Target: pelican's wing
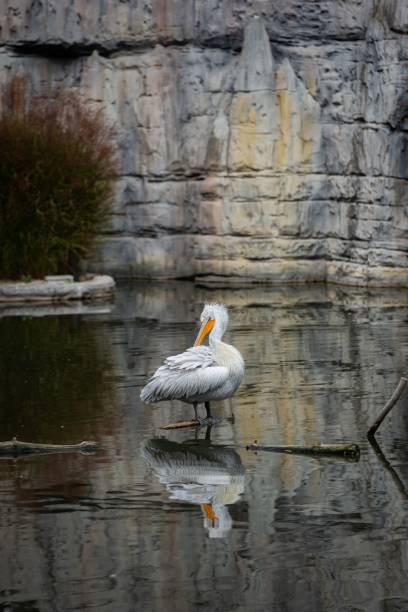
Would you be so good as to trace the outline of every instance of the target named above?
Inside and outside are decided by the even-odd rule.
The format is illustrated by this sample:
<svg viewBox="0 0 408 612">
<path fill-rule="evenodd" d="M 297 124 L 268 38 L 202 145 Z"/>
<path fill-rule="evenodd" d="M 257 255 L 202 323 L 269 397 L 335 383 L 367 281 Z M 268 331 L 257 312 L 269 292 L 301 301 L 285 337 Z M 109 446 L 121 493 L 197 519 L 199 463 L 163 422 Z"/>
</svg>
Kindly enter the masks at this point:
<svg viewBox="0 0 408 612">
<path fill-rule="evenodd" d="M 217 365 L 214 353 L 208 346 L 198 346 L 187 349 L 184 353 L 168 357 L 165 361 L 163 366 L 160 367 L 153 376 L 154 378 L 160 371 L 165 370 L 177 371 L 194 370 L 198 368 L 205 368 Z"/>
<path fill-rule="evenodd" d="M 215 389 L 223 384 L 228 375 L 228 369 L 217 364 L 213 351 L 208 346 L 199 346 L 191 348 L 180 354 L 167 358 L 162 366 L 158 368 L 149 382 L 141 392 L 141 400 L 147 402 L 155 402 L 168 399 L 189 399 Z"/>
</svg>

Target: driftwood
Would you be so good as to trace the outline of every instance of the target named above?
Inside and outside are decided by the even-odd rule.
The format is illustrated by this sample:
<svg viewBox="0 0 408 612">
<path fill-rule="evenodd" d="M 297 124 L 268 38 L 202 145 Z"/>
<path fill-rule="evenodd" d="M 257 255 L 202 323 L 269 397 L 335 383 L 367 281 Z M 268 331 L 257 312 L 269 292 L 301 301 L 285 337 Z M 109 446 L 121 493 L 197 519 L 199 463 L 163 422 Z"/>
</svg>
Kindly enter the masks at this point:
<svg viewBox="0 0 408 612">
<path fill-rule="evenodd" d="M 402 496 L 406 499 L 408 499 L 408 493 L 406 488 L 403 482 L 398 474 L 391 464 L 385 456 L 380 446 L 374 436 L 369 436 L 369 441 L 377 457 L 383 466 L 390 475 Z"/>
<path fill-rule="evenodd" d="M 246 445 L 246 450 L 258 451 L 262 451 L 313 456 L 334 456 L 348 458 L 358 459 L 360 455 L 360 449 L 358 445 L 354 444 L 318 444 L 311 446 L 267 446 L 255 444 Z"/>
<path fill-rule="evenodd" d="M 167 425 L 160 427 L 160 429 L 164 430 L 168 430 L 186 428 L 195 427 L 199 427 L 200 425 L 199 421 L 195 420 L 190 420 L 188 421 L 179 421 L 175 423 L 171 423 Z"/>
<path fill-rule="evenodd" d="M 207 427 L 211 428 L 214 424 L 218 424 L 223 421 L 234 422 L 234 417 L 223 417 L 209 416 L 211 417 L 202 418 L 198 420 L 195 419 L 183 421 L 179 421 L 165 425 L 160 427 L 160 429 L 165 430 L 169 430 L 187 428 L 196 428 Z"/>
<path fill-rule="evenodd" d="M 88 441 L 84 441 L 78 444 L 66 445 L 46 444 L 23 442 L 14 438 L 10 441 L 0 442 L 0 455 L 12 455 L 14 456 L 30 454 L 68 453 L 73 452 L 88 452 L 96 450 L 98 446 L 97 442 Z"/>
<path fill-rule="evenodd" d="M 374 436 L 376 432 L 382 423 L 385 418 L 391 410 L 398 400 L 402 394 L 408 382 L 407 378 L 402 377 L 399 382 L 398 386 L 394 391 L 391 397 L 385 405 L 383 410 L 374 422 L 369 429 L 367 433 L 368 437 Z"/>
<path fill-rule="evenodd" d="M 254 443 L 244 446 L 230 445 L 234 448 L 241 448 L 254 451 L 262 451 L 282 453 L 302 455 L 313 456 L 339 457 L 349 459 L 358 460 L 360 456 L 360 449 L 358 445 L 349 443 L 343 444 L 317 444 L 310 446 L 269 446 L 259 445 L 256 440 Z M 189 421 L 180 421 L 166 425 L 161 427 L 162 430 L 172 430 L 186 428 L 197 428 L 205 424 L 194 419 Z M 208 438 L 211 430 L 211 426 L 207 426 L 207 431 L 206 438 Z"/>
<path fill-rule="evenodd" d="M 408 382 L 407 378 L 402 377 L 392 395 L 385 405 L 383 410 L 373 423 L 367 432 L 367 436 L 370 444 L 374 451 L 376 456 L 379 460 L 384 468 L 390 475 L 403 498 L 408 500 L 408 492 L 404 484 L 399 475 L 385 456 L 375 437 L 376 432 L 388 414 L 400 398 Z"/>
</svg>

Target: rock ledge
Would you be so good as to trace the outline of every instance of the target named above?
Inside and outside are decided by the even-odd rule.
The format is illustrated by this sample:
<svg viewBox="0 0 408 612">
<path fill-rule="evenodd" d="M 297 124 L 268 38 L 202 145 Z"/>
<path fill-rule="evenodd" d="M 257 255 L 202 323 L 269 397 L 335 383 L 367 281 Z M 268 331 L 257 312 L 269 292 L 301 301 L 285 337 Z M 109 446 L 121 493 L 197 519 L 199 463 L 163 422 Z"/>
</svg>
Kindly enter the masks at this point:
<svg viewBox="0 0 408 612">
<path fill-rule="evenodd" d="M 55 281 L 37 280 L 30 282 L 0 282 L 0 302 L 14 303 L 27 302 L 38 302 L 45 303 L 60 302 L 74 300 L 108 299 L 114 294 L 115 288 L 115 281 L 111 276 L 105 275 L 96 275 L 88 280 L 76 282 L 53 280 Z"/>
</svg>

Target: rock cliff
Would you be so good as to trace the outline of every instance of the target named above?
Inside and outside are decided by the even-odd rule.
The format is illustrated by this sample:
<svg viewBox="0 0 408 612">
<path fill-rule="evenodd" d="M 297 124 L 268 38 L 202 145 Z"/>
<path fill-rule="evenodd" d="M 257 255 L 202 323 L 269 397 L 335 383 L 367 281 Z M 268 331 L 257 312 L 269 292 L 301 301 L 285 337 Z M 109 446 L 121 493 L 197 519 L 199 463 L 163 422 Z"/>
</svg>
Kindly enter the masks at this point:
<svg viewBox="0 0 408 612">
<path fill-rule="evenodd" d="M 203 277 L 215 281 L 261 282 L 324 281 L 364 285 L 407 285 L 408 279 L 408 4 L 403 0 L 121 0 L 2 0 L 0 19 L 0 79 L 3 83 L 16 73 L 30 74 L 33 92 L 51 95 L 62 86 L 78 90 L 83 98 L 101 107 L 117 127 L 121 169 L 111 222 L 87 264 L 89 268 L 112 273 L 118 277 Z"/>
</svg>

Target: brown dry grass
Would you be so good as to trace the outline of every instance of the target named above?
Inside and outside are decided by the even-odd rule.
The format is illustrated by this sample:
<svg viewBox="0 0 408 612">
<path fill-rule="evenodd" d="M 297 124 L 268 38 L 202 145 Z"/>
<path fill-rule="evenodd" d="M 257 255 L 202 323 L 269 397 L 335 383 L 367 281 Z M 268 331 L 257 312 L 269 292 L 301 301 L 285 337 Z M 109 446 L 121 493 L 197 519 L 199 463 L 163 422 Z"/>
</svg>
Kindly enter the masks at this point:
<svg viewBox="0 0 408 612">
<path fill-rule="evenodd" d="M 95 237 L 102 227 L 108 216 L 116 167 L 113 130 L 101 113 L 84 105 L 78 96 L 71 93 L 62 93 L 53 99 L 27 96 L 27 79 L 18 76 L 2 92 L 0 122 L 0 278 L 18 278 L 22 276 L 40 277 L 47 274 L 75 271 L 81 258 L 85 256 Z"/>
</svg>

